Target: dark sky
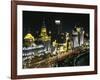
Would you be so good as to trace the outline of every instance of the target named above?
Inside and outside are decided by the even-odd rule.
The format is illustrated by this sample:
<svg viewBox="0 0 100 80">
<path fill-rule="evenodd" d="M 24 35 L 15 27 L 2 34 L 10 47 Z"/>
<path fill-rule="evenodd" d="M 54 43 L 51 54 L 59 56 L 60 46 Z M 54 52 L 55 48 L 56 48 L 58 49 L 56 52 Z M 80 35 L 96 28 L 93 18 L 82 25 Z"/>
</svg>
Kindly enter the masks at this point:
<svg viewBox="0 0 100 80">
<path fill-rule="evenodd" d="M 45 23 L 47 30 L 53 32 L 51 33 L 56 33 L 57 31 L 57 24 L 55 24 L 55 20 L 61 20 L 61 25 L 59 26 L 62 26 L 62 32 L 71 32 L 72 30 L 75 26 L 76 25 L 78 24 L 82 26 L 87 33 L 89 33 L 89 14 L 82 14 L 68 13 L 63 13 L 49 12 L 41 12 L 27 11 L 23 11 L 23 35 L 28 34 L 26 33 L 30 32 L 34 35 L 38 30 L 39 33 L 41 26 L 42 28 L 43 23 L 43 20 L 45 20 Z"/>
</svg>

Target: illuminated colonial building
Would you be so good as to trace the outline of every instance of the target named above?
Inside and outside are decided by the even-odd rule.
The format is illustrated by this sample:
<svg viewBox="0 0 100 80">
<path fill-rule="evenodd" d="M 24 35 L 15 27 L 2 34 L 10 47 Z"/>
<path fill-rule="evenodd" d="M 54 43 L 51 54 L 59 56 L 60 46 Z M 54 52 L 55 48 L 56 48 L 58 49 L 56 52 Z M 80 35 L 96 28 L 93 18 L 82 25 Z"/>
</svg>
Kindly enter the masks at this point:
<svg viewBox="0 0 100 80">
<path fill-rule="evenodd" d="M 31 42 L 35 40 L 34 35 L 33 37 L 31 33 L 29 33 L 25 35 L 24 39 L 27 41 Z"/>
<path fill-rule="evenodd" d="M 67 50 L 71 50 L 73 47 L 73 42 L 71 38 L 70 33 L 66 32 L 66 42 Z"/>
<path fill-rule="evenodd" d="M 45 24 L 45 21 L 43 21 L 43 26 L 41 28 L 40 36 L 40 40 L 44 41 L 48 41 L 51 40 L 51 36 L 48 36 L 47 31 Z"/>
<path fill-rule="evenodd" d="M 47 29 L 45 25 L 45 21 L 43 21 L 43 25 L 42 25 L 40 34 L 39 37 L 40 35 L 39 41 L 40 39 L 43 43 L 43 45 L 44 45 L 46 50 L 50 52 L 51 50 L 51 36 L 48 36 L 47 31 Z"/>
<path fill-rule="evenodd" d="M 26 47 L 32 46 L 35 40 L 34 36 L 31 35 L 33 34 L 29 33 L 25 35 L 24 40 L 24 46 L 28 46 Z"/>
</svg>

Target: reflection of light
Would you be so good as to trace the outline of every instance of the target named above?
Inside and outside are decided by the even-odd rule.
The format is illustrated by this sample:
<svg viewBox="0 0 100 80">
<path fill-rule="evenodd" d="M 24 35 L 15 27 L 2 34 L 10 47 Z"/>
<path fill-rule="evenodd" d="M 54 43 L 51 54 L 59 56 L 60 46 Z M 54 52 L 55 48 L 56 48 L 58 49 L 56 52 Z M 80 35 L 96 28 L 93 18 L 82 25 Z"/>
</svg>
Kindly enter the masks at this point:
<svg viewBox="0 0 100 80">
<path fill-rule="evenodd" d="M 55 20 L 56 25 L 57 24 L 60 24 L 61 21 L 59 20 Z"/>
</svg>

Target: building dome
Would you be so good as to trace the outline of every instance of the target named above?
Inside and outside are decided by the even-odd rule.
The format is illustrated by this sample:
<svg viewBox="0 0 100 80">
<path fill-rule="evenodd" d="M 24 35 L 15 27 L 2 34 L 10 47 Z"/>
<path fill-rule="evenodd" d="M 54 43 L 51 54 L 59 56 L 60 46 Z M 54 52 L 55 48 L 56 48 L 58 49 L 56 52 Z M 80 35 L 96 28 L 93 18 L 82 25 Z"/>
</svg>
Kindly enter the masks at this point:
<svg viewBox="0 0 100 80">
<path fill-rule="evenodd" d="M 25 35 L 27 36 L 24 37 L 25 41 L 27 39 L 35 41 L 34 40 L 34 36 L 31 36 L 33 35 L 29 33 Z"/>
</svg>

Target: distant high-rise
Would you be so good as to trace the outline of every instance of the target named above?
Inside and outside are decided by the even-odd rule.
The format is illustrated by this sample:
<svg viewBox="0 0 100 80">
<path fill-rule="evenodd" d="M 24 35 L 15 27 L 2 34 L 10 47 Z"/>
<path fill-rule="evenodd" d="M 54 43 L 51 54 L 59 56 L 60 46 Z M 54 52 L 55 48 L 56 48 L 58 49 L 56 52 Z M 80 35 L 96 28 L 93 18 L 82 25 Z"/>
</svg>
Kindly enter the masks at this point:
<svg viewBox="0 0 100 80">
<path fill-rule="evenodd" d="M 84 44 L 84 35 L 85 31 L 82 30 L 81 32 L 80 39 L 80 45 Z"/>
<path fill-rule="evenodd" d="M 62 31 L 61 20 L 55 20 L 55 23 L 57 27 L 57 34 L 60 34 Z"/>
<path fill-rule="evenodd" d="M 75 27 L 75 30 L 72 31 L 73 39 L 73 41 L 74 47 L 82 46 L 80 45 L 84 44 L 84 34 L 85 32 L 82 27 Z"/>
<path fill-rule="evenodd" d="M 78 47 L 79 46 L 78 41 L 78 33 L 75 31 L 72 32 L 73 38 L 73 45 L 74 47 Z"/>
</svg>

